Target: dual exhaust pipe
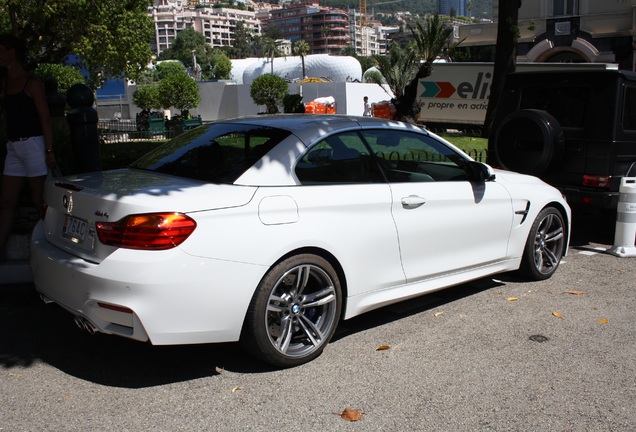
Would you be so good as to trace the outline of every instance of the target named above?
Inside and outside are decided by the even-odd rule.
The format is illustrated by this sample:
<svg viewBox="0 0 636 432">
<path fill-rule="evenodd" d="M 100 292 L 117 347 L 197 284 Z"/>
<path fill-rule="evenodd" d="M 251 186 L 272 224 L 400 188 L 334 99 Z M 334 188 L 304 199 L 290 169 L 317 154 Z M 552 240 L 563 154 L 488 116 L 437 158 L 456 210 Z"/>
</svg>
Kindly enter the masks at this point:
<svg viewBox="0 0 636 432">
<path fill-rule="evenodd" d="M 91 335 L 95 335 L 98 331 L 97 327 L 84 317 L 79 316 L 75 316 L 74 321 L 77 326 L 82 330 L 86 331 Z M 45 304 L 53 303 L 53 301 L 44 295 L 40 293 L 40 297 Z"/>
<path fill-rule="evenodd" d="M 74 320 L 76 325 L 81 329 L 87 332 L 92 335 L 93 335 L 98 332 L 98 328 L 85 318 L 78 316 L 76 316 Z"/>
</svg>

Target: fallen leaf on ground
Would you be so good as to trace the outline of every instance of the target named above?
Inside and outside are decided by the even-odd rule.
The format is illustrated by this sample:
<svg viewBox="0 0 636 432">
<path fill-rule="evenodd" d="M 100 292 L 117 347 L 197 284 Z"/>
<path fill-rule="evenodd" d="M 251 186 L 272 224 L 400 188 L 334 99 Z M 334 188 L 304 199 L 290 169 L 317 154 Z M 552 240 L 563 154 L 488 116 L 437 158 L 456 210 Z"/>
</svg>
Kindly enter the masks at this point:
<svg viewBox="0 0 636 432">
<path fill-rule="evenodd" d="M 343 419 L 347 421 L 358 421 L 362 419 L 363 412 L 354 409 L 346 408 L 345 408 L 343 412 L 339 414 L 335 413 L 333 414 L 338 415 Z"/>
<path fill-rule="evenodd" d="M 438 312 L 437 312 L 433 315 L 436 317 L 443 315 L 445 313 L 442 311 Z"/>
<path fill-rule="evenodd" d="M 231 392 L 234 393 L 238 391 L 243 390 L 243 388 L 238 386 L 233 388 L 232 388 Z"/>
<path fill-rule="evenodd" d="M 561 312 L 557 311 L 553 311 L 552 314 L 554 316 L 558 318 L 559 318 L 563 319 L 564 317 L 564 316 Z"/>
<path fill-rule="evenodd" d="M 377 347 L 376 350 L 377 351 L 387 350 L 390 349 L 390 346 L 386 345 L 381 345 Z"/>
<path fill-rule="evenodd" d="M 574 291 L 568 291 L 567 294 L 578 295 L 582 295 L 586 293 L 582 291 L 576 291 L 572 290 Z"/>
<path fill-rule="evenodd" d="M 515 297 L 508 297 L 507 300 L 510 301 L 518 301 L 519 299 Z"/>
<path fill-rule="evenodd" d="M 601 318 L 597 321 L 602 324 L 607 324 L 608 322 L 608 320 L 604 318 Z"/>
</svg>

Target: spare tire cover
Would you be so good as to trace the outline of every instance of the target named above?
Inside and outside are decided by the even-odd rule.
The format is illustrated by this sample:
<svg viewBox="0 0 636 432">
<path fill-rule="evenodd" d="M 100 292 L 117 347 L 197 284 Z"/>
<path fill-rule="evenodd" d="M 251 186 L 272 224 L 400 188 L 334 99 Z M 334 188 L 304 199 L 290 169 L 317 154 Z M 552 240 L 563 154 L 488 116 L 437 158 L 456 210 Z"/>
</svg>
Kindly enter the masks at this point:
<svg viewBox="0 0 636 432">
<path fill-rule="evenodd" d="M 562 161 L 564 150 L 564 134 L 557 120 L 550 114 L 541 110 L 527 109 L 515 112 L 507 116 L 496 131 L 495 140 L 495 153 L 502 167 L 509 170 L 538 176 L 557 166 Z"/>
</svg>

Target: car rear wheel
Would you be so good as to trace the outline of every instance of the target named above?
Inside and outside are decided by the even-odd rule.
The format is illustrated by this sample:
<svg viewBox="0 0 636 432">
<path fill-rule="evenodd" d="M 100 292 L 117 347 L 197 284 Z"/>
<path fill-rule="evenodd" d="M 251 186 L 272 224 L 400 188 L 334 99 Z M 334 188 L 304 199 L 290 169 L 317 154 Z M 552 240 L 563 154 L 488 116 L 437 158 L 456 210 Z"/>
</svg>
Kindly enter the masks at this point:
<svg viewBox="0 0 636 432">
<path fill-rule="evenodd" d="M 520 271 L 522 275 L 532 280 L 543 280 L 551 277 L 558 267 L 562 257 L 565 246 L 566 236 L 564 219 L 561 213 L 555 207 L 547 207 L 540 212 L 534 222 L 528 236 L 523 255 Z"/>
<path fill-rule="evenodd" d="M 241 338 L 241 345 L 254 356 L 277 367 L 292 367 L 308 362 L 319 356 L 333 335 L 339 319 L 342 305 L 340 282 L 334 269 L 324 258 L 310 254 L 302 254 L 284 260 L 271 269 L 262 280 L 254 295 L 247 314 Z"/>
</svg>

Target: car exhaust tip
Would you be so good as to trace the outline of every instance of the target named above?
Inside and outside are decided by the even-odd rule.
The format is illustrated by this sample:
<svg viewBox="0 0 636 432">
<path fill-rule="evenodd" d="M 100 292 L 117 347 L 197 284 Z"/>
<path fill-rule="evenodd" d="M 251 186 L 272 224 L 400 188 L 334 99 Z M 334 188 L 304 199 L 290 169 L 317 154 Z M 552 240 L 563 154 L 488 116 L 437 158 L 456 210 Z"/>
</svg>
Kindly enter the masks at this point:
<svg viewBox="0 0 636 432">
<path fill-rule="evenodd" d="M 97 332 L 97 328 L 91 322 L 86 319 L 82 317 L 76 316 L 74 321 L 79 328 L 87 332 L 92 335 L 93 335 Z"/>
<path fill-rule="evenodd" d="M 53 301 L 44 295 L 42 294 L 40 294 L 40 297 L 42 301 L 46 304 L 54 303 L 53 302 Z"/>
</svg>

